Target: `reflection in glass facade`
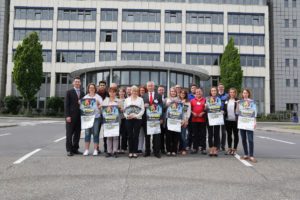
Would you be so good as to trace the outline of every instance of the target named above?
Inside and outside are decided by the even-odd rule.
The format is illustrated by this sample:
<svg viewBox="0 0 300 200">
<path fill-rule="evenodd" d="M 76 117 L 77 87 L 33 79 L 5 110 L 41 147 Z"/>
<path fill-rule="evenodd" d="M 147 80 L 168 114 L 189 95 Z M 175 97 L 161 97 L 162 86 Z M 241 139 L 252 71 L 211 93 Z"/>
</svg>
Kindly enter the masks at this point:
<svg viewBox="0 0 300 200">
<path fill-rule="evenodd" d="M 118 86 L 125 86 L 138 85 L 136 86 L 145 85 L 149 80 L 154 81 L 156 86 L 161 85 L 165 86 L 166 90 L 169 87 L 175 86 L 177 84 L 181 85 L 184 88 L 189 88 L 190 84 L 195 83 L 199 85 L 200 81 L 200 78 L 191 74 L 171 71 L 170 72 L 162 70 L 147 70 L 125 69 L 116 69 L 112 71 L 112 82 L 118 84 Z M 83 85 L 87 86 L 91 82 L 98 84 L 100 80 L 105 80 L 109 86 L 110 80 L 110 71 L 106 70 L 105 71 L 93 72 L 89 72 L 80 76 L 83 82 Z M 170 78 L 168 84 L 168 73 Z"/>
</svg>

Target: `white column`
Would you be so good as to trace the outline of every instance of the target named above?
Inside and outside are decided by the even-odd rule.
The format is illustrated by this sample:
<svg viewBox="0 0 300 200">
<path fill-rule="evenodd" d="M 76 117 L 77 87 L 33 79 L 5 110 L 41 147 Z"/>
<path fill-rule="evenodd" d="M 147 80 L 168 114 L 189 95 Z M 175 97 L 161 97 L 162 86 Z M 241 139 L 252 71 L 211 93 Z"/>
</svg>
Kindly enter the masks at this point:
<svg viewBox="0 0 300 200">
<path fill-rule="evenodd" d="M 56 6 L 54 6 L 53 15 L 53 20 L 52 24 L 53 30 L 52 47 L 52 57 L 51 63 L 52 65 L 51 70 L 51 74 L 50 91 L 50 97 L 53 96 L 55 96 L 56 84 L 56 69 L 56 50 L 57 32 L 58 14 L 58 7 Z"/>
<path fill-rule="evenodd" d="M 164 60 L 164 56 L 165 50 L 164 48 L 165 44 L 164 46 L 165 42 L 165 10 L 163 9 L 161 9 L 161 15 L 160 30 L 160 61 L 163 62 Z"/>
<path fill-rule="evenodd" d="M 122 43 L 121 38 L 122 40 L 121 36 L 122 38 L 122 9 L 121 6 L 118 10 L 118 21 L 117 28 L 118 26 L 117 35 L 117 61 L 121 61 L 121 57 Z"/>
<path fill-rule="evenodd" d="M 96 50 L 95 55 L 95 61 L 96 67 L 99 66 L 99 59 L 100 43 L 100 25 L 101 27 L 100 22 L 101 24 L 100 20 L 101 12 L 100 8 L 97 8 L 96 13 L 96 39 L 95 43 L 96 41 L 95 49 L 96 47 L 95 52 Z"/>
<path fill-rule="evenodd" d="M 182 64 L 186 64 L 186 10 L 184 9 L 182 9 L 182 42 L 181 46 L 182 52 Z"/>
</svg>

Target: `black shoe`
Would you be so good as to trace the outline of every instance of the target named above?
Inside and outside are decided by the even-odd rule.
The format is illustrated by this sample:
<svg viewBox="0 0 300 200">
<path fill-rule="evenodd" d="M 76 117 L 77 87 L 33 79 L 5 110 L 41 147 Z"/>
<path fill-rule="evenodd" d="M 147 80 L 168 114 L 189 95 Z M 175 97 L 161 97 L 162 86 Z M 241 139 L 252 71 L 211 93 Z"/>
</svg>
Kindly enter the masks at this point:
<svg viewBox="0 0 300 200">
<path fill-rule="evenodd" d="M 138 150 L 137 152 L 138 154 L 142 154 L 144 152 L 142 150 Z"/>
<path fill-rule="evenodd" d="M 102 153 L 98 148 L 97 152 L 98 150 L 98 154 L 101 154 Z"/>
<path fill-rule="evenodd" d="M 106 157 L 105 155 L 106 158 L 113 156 L 109 153 L 106 153 Z"/>
<path fill-rule="evenodd" d="M 191 154 L 197 154 L 198 152 L 198 150 L 195 150 L 191 151 Z"/>
<path fill-rule="evenodd" d="M 78 155 L 82 155 L 82 152 L 81 152 L 77 150 L 76 150 L 71 153 Z"/>
<path fill-rule="evenodd" d="M 145 152 L 144 157 L 149 157 L 150 155 L 150 153 L 146 153 Z"/>
<path fill-rule="evenodd" d="M 72 156 L 75 155 L 71 152 L 67 152 L 67 156 Z"/>
<path fill-rule="evenodd" d="M 161 156 L 158 152 L 157 154 L 155 154 L 156 159 L 157 158 L 161 158 Z"/>
<path fill-rule="evenodd" d="M 113 154 L 115 159 L 116 158 L 118 157 L 118 156 L 116 152 Z"/>
<path fill-rule="evenodd" d="M 161 150 L 162 155 L 163 154 L 166 154 L 166 151 L 165 150 Z"/>
</svg>

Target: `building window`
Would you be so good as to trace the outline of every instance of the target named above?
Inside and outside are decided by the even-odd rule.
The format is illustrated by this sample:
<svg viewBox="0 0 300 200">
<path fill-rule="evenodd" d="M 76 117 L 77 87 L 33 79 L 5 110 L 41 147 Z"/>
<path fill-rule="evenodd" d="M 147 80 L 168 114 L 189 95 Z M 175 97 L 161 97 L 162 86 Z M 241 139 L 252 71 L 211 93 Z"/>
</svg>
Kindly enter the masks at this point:
<svg viewBox="0 0 300 200">
<path fill-rule="evenodd" d="M 298 109 L 298 104 L 296 103 L 287 103 L 286 106 L 286 110 L 289 111 L 296 111 L 297 113 Z"/>
<path fill-rule="evenodd" d="M 219 83 L 219 76 L 212 76 L 212 81 L 211 79 L 212 83 L 211 81 L 213 87 L 217 87 Z"/>
<path fill-rule="evenodd" d="M 96 9 L 69 9 L 59 8 L 58 11 L 58 20 L 68 20 L 85 21 L 92 21 L 96 20 Z"/>
<path fill-rule="evenodd" d="M 153 61 L 159 61 L 160 59 L 160 52 L 135 52 L 123 51 L 121 57 L 122 60 L 136 60 Z"/>
<path fill-rule="evenodd" d="M 72 41 L 87 42 L 91 42 L 95 41 L 96 33 L 96 31 L 94 30 L 80 30 L 62 29 L 58 29 L 57 34 L 57 41 Z"/>
<path fill-rule="evenodd" d="M 186 43 L 189 44 L 200 44 L 219 45 L 223 45 L 223 34 L 221 33 L 210 33 L 192 32 L 187 32 L 186 35 Z"/>
<path fill-rule="evenodd" d="M 290 64 L 289 59 L 285 59 L 285 66 L 288 67 L 291 65 L 289 64 L 289 62 Z"/>
<path fill-rule="evenodd" d="M 286 79 L 286 87 L 290 87 L 290 79 Z"/>
<path fill-rule="evenodd" d="M 233 13 L 228 13 L 228 24 L 231 25 L 251 25 L 260 26 L 264 26 L 264 15 L 262 14 L 251 14 Z"/>
<path fill-rule="evenodd" d="M 139 43 L 160 43 L 160 32 L 158 31 L 122 31 L 122 42 L 130 43 L 134 42 Z"/>
<path fill-rule="evenodd" d="M 297 60 L 298 61 L 297 59 L 293 59 L 293 66 L 296 67 L 297 67 L 298 64 Z"/>
<path fill-rule="evenodd" d="M 289 47 L 289 39 L 285 39 L 285 47 Z"/>
<path fill-rule="evenodd" d="M 19 28 L 15 28 L 14 31 L 14 41 L 20 41 L 22 40 L 31 33 L 36 32 L 38 35 L 40 40 L 43 41 L 52 41 L 52 33 L 53 33 L 52 29 L 33 29 Z"/>
<path fill-rule="evenodd" d="M 117 30 L 101 30 L 100 33 L 100 41 L 103 42 L 117 42 Z"/>
<path fill-rule="evenodd" d="M 177 43 L 181 44 L 182 40 L 182 36 L 181 32 L 165 32 L 165 43 Z"/>
<path fill-rule="evenodd" d="M 284 7 L 287 8 L 289 7 L 289 4 L 288 0 L 284 0 Z"/>
<path fill-rule="evenodd" d="M 117 21 L 118 19 L 118 10 L 116 9 L 101 9 L 101 21 Z"/>
<path fill-rule="evenodd" d="M 297 26 L 297 19 L 293 19 L 293 28 L 296 28 Z"/>
<path fill-rule="evenodd" d="M 130 10 L 124 9 L 122 13 L 123 16 L 122 17 L 123 21 L 132 22 L 160 22 L 160 10 Z"/>
<path fill-rule="evenodd" d="M 166 62 L 181 63 L 181 53 L 169 52 L 165 52 L 164 61 Z"/>
<path fill-rule="evenodd" d="M 294 87 L 298 87 L 298 79 L 294 79 Z"/>
<path fill-rule="evenodd" d="M 99 53 L 100 59 L 99 57 L 100 61 L 100 62 L 107 61 L 113 61 L 117 60 L 117 52 L 115 51 L 100 51 L 100 55 Z"/>
<path fill-rule="evenodd" d="M 297 6 L 296 0 L 292 0 L 292 7 L 294 8 L 298 7 Z"/>
<path fill-rule="evenodd" d="M 229 37 L 227 38 L 231 38 L 231 36 L 234 40 L 235 45 L 252 46 L 263 46 L 265 45 L 264 40 L 264 35 L 248 34 L 238 34 L 228 33 Z"/>
<path fill-rule="evenodd" d="M 181 23 L 182 21 L 182 15 L 181 11 L 174 11 L 166 10 L 165 13 L 165 22 L 168 23 Z"/>
<path fill-rule="evenodd" d="M 15 7 L 15 19 L 21 19 L 38 20 L 52 20 L 53 18 L 53 8 L 37 8 Z"/>
<path fill-rule="evenodd" d="M 289 19 L 285 19 L 284 22 L 284 27 L 287 28 L 289 27 Z"/>
<path fill-rule="evenodd" d="M 91 63 L 95 62 L 95 52 L 93 51 L 75 51 L 61 50 L 57 50 L 56 55 L 56 62 L 76 63 Z"/>
<path fill-rule="evenodd" d="M 191 53 L 187 53 L 186 56 L 186 62 L 187 64 L 196 65 L 211 65 L 209 66 L 215 65 L 219 65 L 220 55 L 218 54 L 207 54 Z"/>
<path fill-rule="evenodd" d="M 52 51 L 50 50 L 43 50 L 42 53 L 43 58 L 43 62 L 51 62 L 52 56 Z"/>
<path fill-rule="evenodd" d="M 263 55 L 242 55 L 241 54 L 240 59 L 241 66 L 246 67 L 265 67 L 265 56 Z"/>
<path fill-rule="evenodd" d="M 293 39 L 293 47 L 297 47 L 297 39 Z"/>
<path fill-rule="evenodd" d="M 186 23 L 204 24 L 223 24 L 223 13 L 207 12 L 201 12 L 187 11 L 186 16 Z"/>
</svg>

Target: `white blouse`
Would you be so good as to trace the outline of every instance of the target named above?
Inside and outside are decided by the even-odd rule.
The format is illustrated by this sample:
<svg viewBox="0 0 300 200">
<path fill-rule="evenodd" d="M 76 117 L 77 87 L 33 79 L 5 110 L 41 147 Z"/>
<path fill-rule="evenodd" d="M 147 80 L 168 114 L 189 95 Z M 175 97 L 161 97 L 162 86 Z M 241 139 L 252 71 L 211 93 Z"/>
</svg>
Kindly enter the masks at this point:
<svg viewBox="0 0 300 200">
<path fill-rule="evenodd" d="M 136 119 L 142 119 L 142 117 L 145 111 L 144 102 L 142 98 L 141 97 L 137 97 L 136 99 L 131 98 L 133 97 L 129 97 L 125 99 L 124 106 L 124 110 L 128 107 L 133 105 L 141 108 L 141 110 L 138 114 L 134 114 Z M 127 120 L 128 116 L 124 111 L 124 115 Z"/>
</svg>

